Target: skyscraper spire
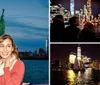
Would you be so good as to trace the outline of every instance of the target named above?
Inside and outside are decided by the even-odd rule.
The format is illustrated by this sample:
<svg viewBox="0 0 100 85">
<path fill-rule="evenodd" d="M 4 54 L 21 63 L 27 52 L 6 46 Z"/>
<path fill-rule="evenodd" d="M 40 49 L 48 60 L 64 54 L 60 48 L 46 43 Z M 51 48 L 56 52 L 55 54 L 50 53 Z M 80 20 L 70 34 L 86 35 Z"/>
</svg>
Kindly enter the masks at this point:
<svg viewBox="0 0 100 85">
<path fill-rule="evenodd" d="M 80 44 L 78 44 L 78 47 L 80 47 Z"/>
</svg>

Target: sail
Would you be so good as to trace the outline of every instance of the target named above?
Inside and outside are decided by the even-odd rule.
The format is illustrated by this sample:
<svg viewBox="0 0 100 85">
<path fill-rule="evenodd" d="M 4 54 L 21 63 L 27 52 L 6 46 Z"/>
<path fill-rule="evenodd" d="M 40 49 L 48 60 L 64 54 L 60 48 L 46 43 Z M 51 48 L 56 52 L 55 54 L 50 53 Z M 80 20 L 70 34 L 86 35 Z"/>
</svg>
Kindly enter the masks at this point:
<svg viewBox="0 0 100 85">
<path fill-rule="evenodd" d="M 75 60 L 73 69 L 76 70 L 78 70 L 79 69 L 77 57 Z"/>
</svg>

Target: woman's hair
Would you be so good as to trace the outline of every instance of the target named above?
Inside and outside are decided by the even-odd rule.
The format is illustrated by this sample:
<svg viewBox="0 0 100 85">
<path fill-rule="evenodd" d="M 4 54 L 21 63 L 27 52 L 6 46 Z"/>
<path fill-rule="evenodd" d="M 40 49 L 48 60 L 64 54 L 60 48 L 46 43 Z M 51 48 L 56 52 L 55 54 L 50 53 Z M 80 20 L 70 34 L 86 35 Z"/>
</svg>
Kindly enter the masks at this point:
<svg viewBox="0 0 100 85">
<path fill-rule="evenodd" d="M 6 34 L 2 34 L 4 35 L 0 35 L 0 43 L 1 43 L 6 39 L 10 39 L 12 43 L 12 46 L 14 50 L 12 51 L 12 55 L 16 55 L 15 56 L 18 60 L 18 49 L 13 40 L 11 36 Z"/>
</svg>

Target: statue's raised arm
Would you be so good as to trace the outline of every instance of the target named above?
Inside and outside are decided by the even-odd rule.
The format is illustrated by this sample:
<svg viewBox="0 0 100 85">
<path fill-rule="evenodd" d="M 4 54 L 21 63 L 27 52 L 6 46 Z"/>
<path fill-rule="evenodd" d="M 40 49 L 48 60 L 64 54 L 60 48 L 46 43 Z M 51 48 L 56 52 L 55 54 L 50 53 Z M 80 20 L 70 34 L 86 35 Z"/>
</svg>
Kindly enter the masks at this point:
<svg viewBox="0 0 100 85">
<path fill-rule="evenodd" d="M 4 13 L 5 9 L 2 9 L 2 12 L 1 19 L 5 18 L 4 17 Z"/>
<path fill-rule="evenodd" d="M 4 17 L 4 13 L 5 9 L 2 9 L 2 13 L 0 21 L 0 35 L 5 33 L 5 24 Z"/>
</svg>

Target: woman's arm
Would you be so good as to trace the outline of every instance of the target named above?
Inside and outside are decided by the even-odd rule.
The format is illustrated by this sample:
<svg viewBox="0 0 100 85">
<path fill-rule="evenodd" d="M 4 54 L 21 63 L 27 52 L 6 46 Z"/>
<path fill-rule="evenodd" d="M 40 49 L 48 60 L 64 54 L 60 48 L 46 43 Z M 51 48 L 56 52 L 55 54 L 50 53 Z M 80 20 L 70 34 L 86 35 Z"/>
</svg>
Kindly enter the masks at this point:
<svg viewBox="0 0 100 85">
<path fill-rule="evenodd" d="M 13 71 L 14 72 L 10 72 L 9 70 L 9 67 L 5 67 L 4 70 L 4 79 L 5 85 L 20 85 L 23 79 L 24 75 L 25 67 L 23 62 L 17 62 L 21 64 L 14 65 L 17 66 L 12 68 L 14 68 Z"/>
</svg>

